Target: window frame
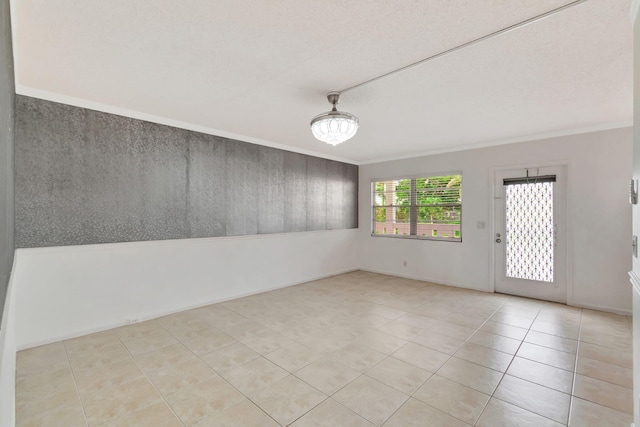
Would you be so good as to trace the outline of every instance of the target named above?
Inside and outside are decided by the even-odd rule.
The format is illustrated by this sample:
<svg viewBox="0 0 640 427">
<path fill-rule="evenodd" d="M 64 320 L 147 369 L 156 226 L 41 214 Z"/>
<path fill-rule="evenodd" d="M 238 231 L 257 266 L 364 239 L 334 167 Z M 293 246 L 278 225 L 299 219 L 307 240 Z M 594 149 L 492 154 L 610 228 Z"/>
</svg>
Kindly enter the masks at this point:
<svg viewBox="0 0 640 427">
<path fill-rule="evenodd" d="M 420 236 L 417 232 L 418 221 L 417 212 L 418 208 L 425 205 L 417 205 L 415 184 L 417 179 L 445 176 L 461 175 L 460 191 L 462 191 L 464 184 L 463 171 L 453 171 L 451 172 L 444 172 L 413 175 L 405 175 L 401 177 L 372 178 L 370 182 L 370 192 L 371 196 L 370 211 L 370 235 L 373 237 L 380 237 L 406 239 L 413 240 L 425 240 L 451 242 L 458 243 L 462 243 L 463 213 L 463 199 L 461 196 L 459 205 L 460 213 L 460 237 Z M 415 232 L 415 234 L 376 234 L 376 208 L 382 207 L 385 208 L 393 207 L 394 209 L 399 206 L 393 205 L 375 206 L 376 192 L 375 186 L 376 182 L 397 181 L 410 180 L 410 202 L 409 206 L 401 206 L 410 209 L 409 225 L 410 233 Z"/>
</svg>

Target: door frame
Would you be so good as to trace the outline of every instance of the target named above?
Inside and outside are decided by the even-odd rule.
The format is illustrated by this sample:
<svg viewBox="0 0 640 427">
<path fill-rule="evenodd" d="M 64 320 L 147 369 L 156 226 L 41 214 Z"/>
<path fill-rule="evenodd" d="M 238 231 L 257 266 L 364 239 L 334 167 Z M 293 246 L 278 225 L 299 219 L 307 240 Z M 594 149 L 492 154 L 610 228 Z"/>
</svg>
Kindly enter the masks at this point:
<svg viewBox="0 0 640 427">
<path fill-rule="evenodd" d="M 569 220 L 573 216 L 571 200 L 572 200 L 572 183 L 573 169 L 571 160 L 560 160 L 558 161 L 549 161 L 514 164 L 506 166 L 498 166 L 490 168 L 488 176 L 488 181 L 490 189 L 490 198 L 489 202 L 490 206 L 490 224 L 487 243 L 489 246 L 489 292 L 495 292 L 496 276 L 496 246 L 494 242 L 494 237 L 497 232 L 496 227 L 496 189 L 495 185 L 496 181 L 496 176 L 498 172 L 516 169 L 529 169 L 546 167 L 561 166 L 566 167 L 566 195 L 565 202 L 566 226 L 564 232 L 560 230 L 561 236 L 565 239 L 566 245 L 566 305 L 574 306 L 573 289 L 573 268 L 574 264 L 573 259 L 574 249 L 573 240 L 573 221 Z"/>
</svg>

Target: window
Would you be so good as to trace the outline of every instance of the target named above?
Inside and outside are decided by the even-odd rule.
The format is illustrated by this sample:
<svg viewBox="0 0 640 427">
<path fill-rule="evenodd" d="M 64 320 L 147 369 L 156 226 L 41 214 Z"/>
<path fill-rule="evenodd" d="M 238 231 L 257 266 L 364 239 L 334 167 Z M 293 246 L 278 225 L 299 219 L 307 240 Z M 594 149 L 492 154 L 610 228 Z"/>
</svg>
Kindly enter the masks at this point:
<svg viewBox="0 0 640 427">
<path fill-rule="evenodd" d="M 421 178 L 411 178 L 381 181 L 372 182 L 373 202 L 373 218 L 372 235 L 452 241 L 461 241 L 462 174 L 433 176 Z"/>
</svg>

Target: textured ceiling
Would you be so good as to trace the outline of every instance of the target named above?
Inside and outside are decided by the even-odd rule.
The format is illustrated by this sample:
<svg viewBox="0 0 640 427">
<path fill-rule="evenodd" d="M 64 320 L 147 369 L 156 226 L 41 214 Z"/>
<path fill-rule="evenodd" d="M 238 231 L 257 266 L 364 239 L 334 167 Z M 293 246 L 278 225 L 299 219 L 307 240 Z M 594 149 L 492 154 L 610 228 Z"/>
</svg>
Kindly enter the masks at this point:
<svg viewBox="0 0 640 427">
<path fill-rule="evenodd" d="M 313 139 L 308 124 L 312 117 L 331 108 L 324 95 L 329 91 L 343 89 L 526 19 L 571 2 L 566 0 L 385 0 L 241 0 L 227 1 L 193 0 L 188 2 L 128 0 L 13 0 L 12 5 L 17 93 L 29 95 L 313 154 L 358 163 L 528 139 L 541 136 L 631 125 L 632 116 L 632 42 L 629 0 L 589 0 L 550 17 L 344 94 L 339 108 L 359 116 L 362 127 L 353 139 L 335 148 Z"/>
</svg>

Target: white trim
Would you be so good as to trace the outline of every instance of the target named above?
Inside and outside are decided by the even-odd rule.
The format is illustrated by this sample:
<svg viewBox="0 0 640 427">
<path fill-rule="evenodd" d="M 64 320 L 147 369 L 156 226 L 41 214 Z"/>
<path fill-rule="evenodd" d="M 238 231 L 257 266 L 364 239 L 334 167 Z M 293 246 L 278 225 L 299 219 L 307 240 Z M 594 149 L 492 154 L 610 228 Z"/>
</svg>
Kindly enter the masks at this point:
<svg viewBox="0 0 640 427">
<path fill-rule="evenodd" d="M 481 292 L 493 293 L 493 291 L 479 288 L 475 287 L 467 286 L 461 283 L 447 282 L 437 279 L 408 274 L 404 274 L 392 273 L 380 270 L 373 269 L 361 267 L 359 270 L 362 271 L 379 274 L 390 276 L 403 278 L 425 282 L 446 286 L 459 288 L 473 290 Z"/>
<path fill-rule="evenodd" d="M 7 399 L 11 400 L 9 405 L 10 409 L 7 415 L 2 409 L 7 406 L 0 406 L 0 425 L 15 426 L 15 385 L 16 355 L 15 326 L 10 324 L 14 319 L 8 318 L 13 314 L 14 274 L 16 267 L 17 257 L 14 256 L 13 264 L 6 291 L 4 309 L 2 315 L 2 328 L 0 331 L 0 378 L 8 373 L 4 371 L 9 367 L 11 378 L 11 386 L 8 394 L 3 394 L 3 399 Z M 8 347 L 7 339 L 8 330 L 15 329 L 11 334 L 13 341 Z M 7 356 L 12 360 L 4 360 L 5 350 L 8 348 L 10 353 Z M 5 382 L 2 379 L 0 386 Z"/>
<path fill-rule="evenodd" d="M 279 149 L 331 160 L 357 165 L 358 163 L 353 160 L 309 150 L 302 149 L 294 146 L 282 144 L 258 138 L 226 131 L 160 116 L 105 104 L 33 88 L 15 82 L 16 94 L 37 98 L 69 105 L 150 122 L 217 136 L 235 140 Z"/>
<path fill-rule="evenodd" d="M 635 25 L 637 19 L 639 15 L 640 9 L 640 0 L 632 0 L 632 3 L 630 11 L 630 17 L 633 24 Z"/>
<path fill-rule="evenodd" d="M 310 282 L 348 273 L 359 270 L 358 268 L 351 268 L 324 275 L 314 276 L 303 282 L 296 282 L 283 284 L 273 287 L 254 292 L 250 292 L 236 295 L 231 297 L 206 301 L 195 305 L 191 305 L 157 313 L 155 313 L 151 316 L 144 316 L 138 319 L 142 322 L 185 311 L 241 298 L 262 293 Z M 22 344 L 16 349 L 19 351 L 60 341 L 74 338 L 115 328 L 125 326 L 125 322 L 111 323 L 105 324 L 70 334 L 62 334 L 42 340 Z"/>
<path fill-rule="evenodd" d="M 565 235 L 566 243 L 566 264 L 565 268 L 566 292 L 566 305 L 575 306 L 574 299 L 573 269 L 574 265 L 573 258 L 574 249 L 573 238 L 573 227 L 572 222 L 568 220 L 572 214 L 571 210 L 573 205 L 569 202 L 572 198 L 572 180 L 573 166 L 572 161 L 567 159 L 544 162 L 518 164 L 507 166 L 498 166 L 490 168 L 489 172 L 490 196 L 491 197 L 490 208 L 491 232 L 488 237 L 489 251 L 489 286 L 490 292 L 495 292 L 495 252 L 494 237 L 496 233 L 495 225 L 496 211 L 495 205 L 496 195 L 496 188 L 495 181 L 497 172 L 506 170 L 562 166 L 566 167 L 565 199 L 566 229 Z M 612 311 L 609 308 L 603 311 Z"/>
<path fill-rule="evenodd" d="M 127 248 L 141 247 L 178 246 L 191 246 L 195 244 L 205 244 L 228 240 L 258 240 L 308 236 L 310 234 L 358 233 L 358 228 L 350 229 L 322 230 L 296 232 L 260 234 L 195 238 L 156 240 L 91 244 L 24 248 L 20 248 L 16 249 L 16 253 L 21 253 L 27 251 L 42 254 L 53 253 L 58 254 L 62 253 L 113 250 L 120 247 Z"/>
<path fill-rule="evenodd" d="M 442 147 L 400 156 L 383 157 L 366 160 L 358 160 L 335 156 L 249 136 L 225 131 L 209 127 L 127 109 L 38 89 L 23 85 L 18 82 L 16 77 L 15 88 L 16 94 L 42 99 L 88 109 L 146 121 L 240 141 L 279 149 L 331 160 L 357 165 L 363 165 L 428 156 L 438 154 L 455 152 L 545 139 L 621 128 L 633 126 L 633 121 L 616 122 L 584 127 L 517 137 L 494 141 L 487 141 L 452 147 Z M 14 38 L 14 66 L 18 69 L 16 61 L 17 57 Z M 11 31 L 15 34 L 15 26 Z M 12 17 L 14 12 L 12 7 Z"/>
<path fill-rule="evenodd" d="M 576 135 L 629 127 L 633 127 L 633 119 L 626 121 L 608 123 L 597 125 L 550 132 L 516 137 L 502 140 L 492 141 L 486 141 L 478 143 L 474 143 L 453 147 L 442 147 L 420 152 L 405 155 L 380 158 L 361 161 L 357 162 L 358 165 L 365 165 L 392 161 L 409 159 L 426 156 L 485 148 L 516 143 L 542 140 L 565 136 Z"/>
<path fill-rule="evenodd" d="M 590 304 L 585 304 L 578 302 L 571 304 L 567 304 L 567 305 L 579 308 L 582 308 L 611 313 L 628 316 L 632 316 L 632 310 L 621 309 L 613 307 L 605 306 Z"/>
<path fill-rule="evenodd" d="M 640 295 L 640 277 L 633 271 L 628 272 L 633 289 L 633 291 L 639 295 Z"/>
</svg>

